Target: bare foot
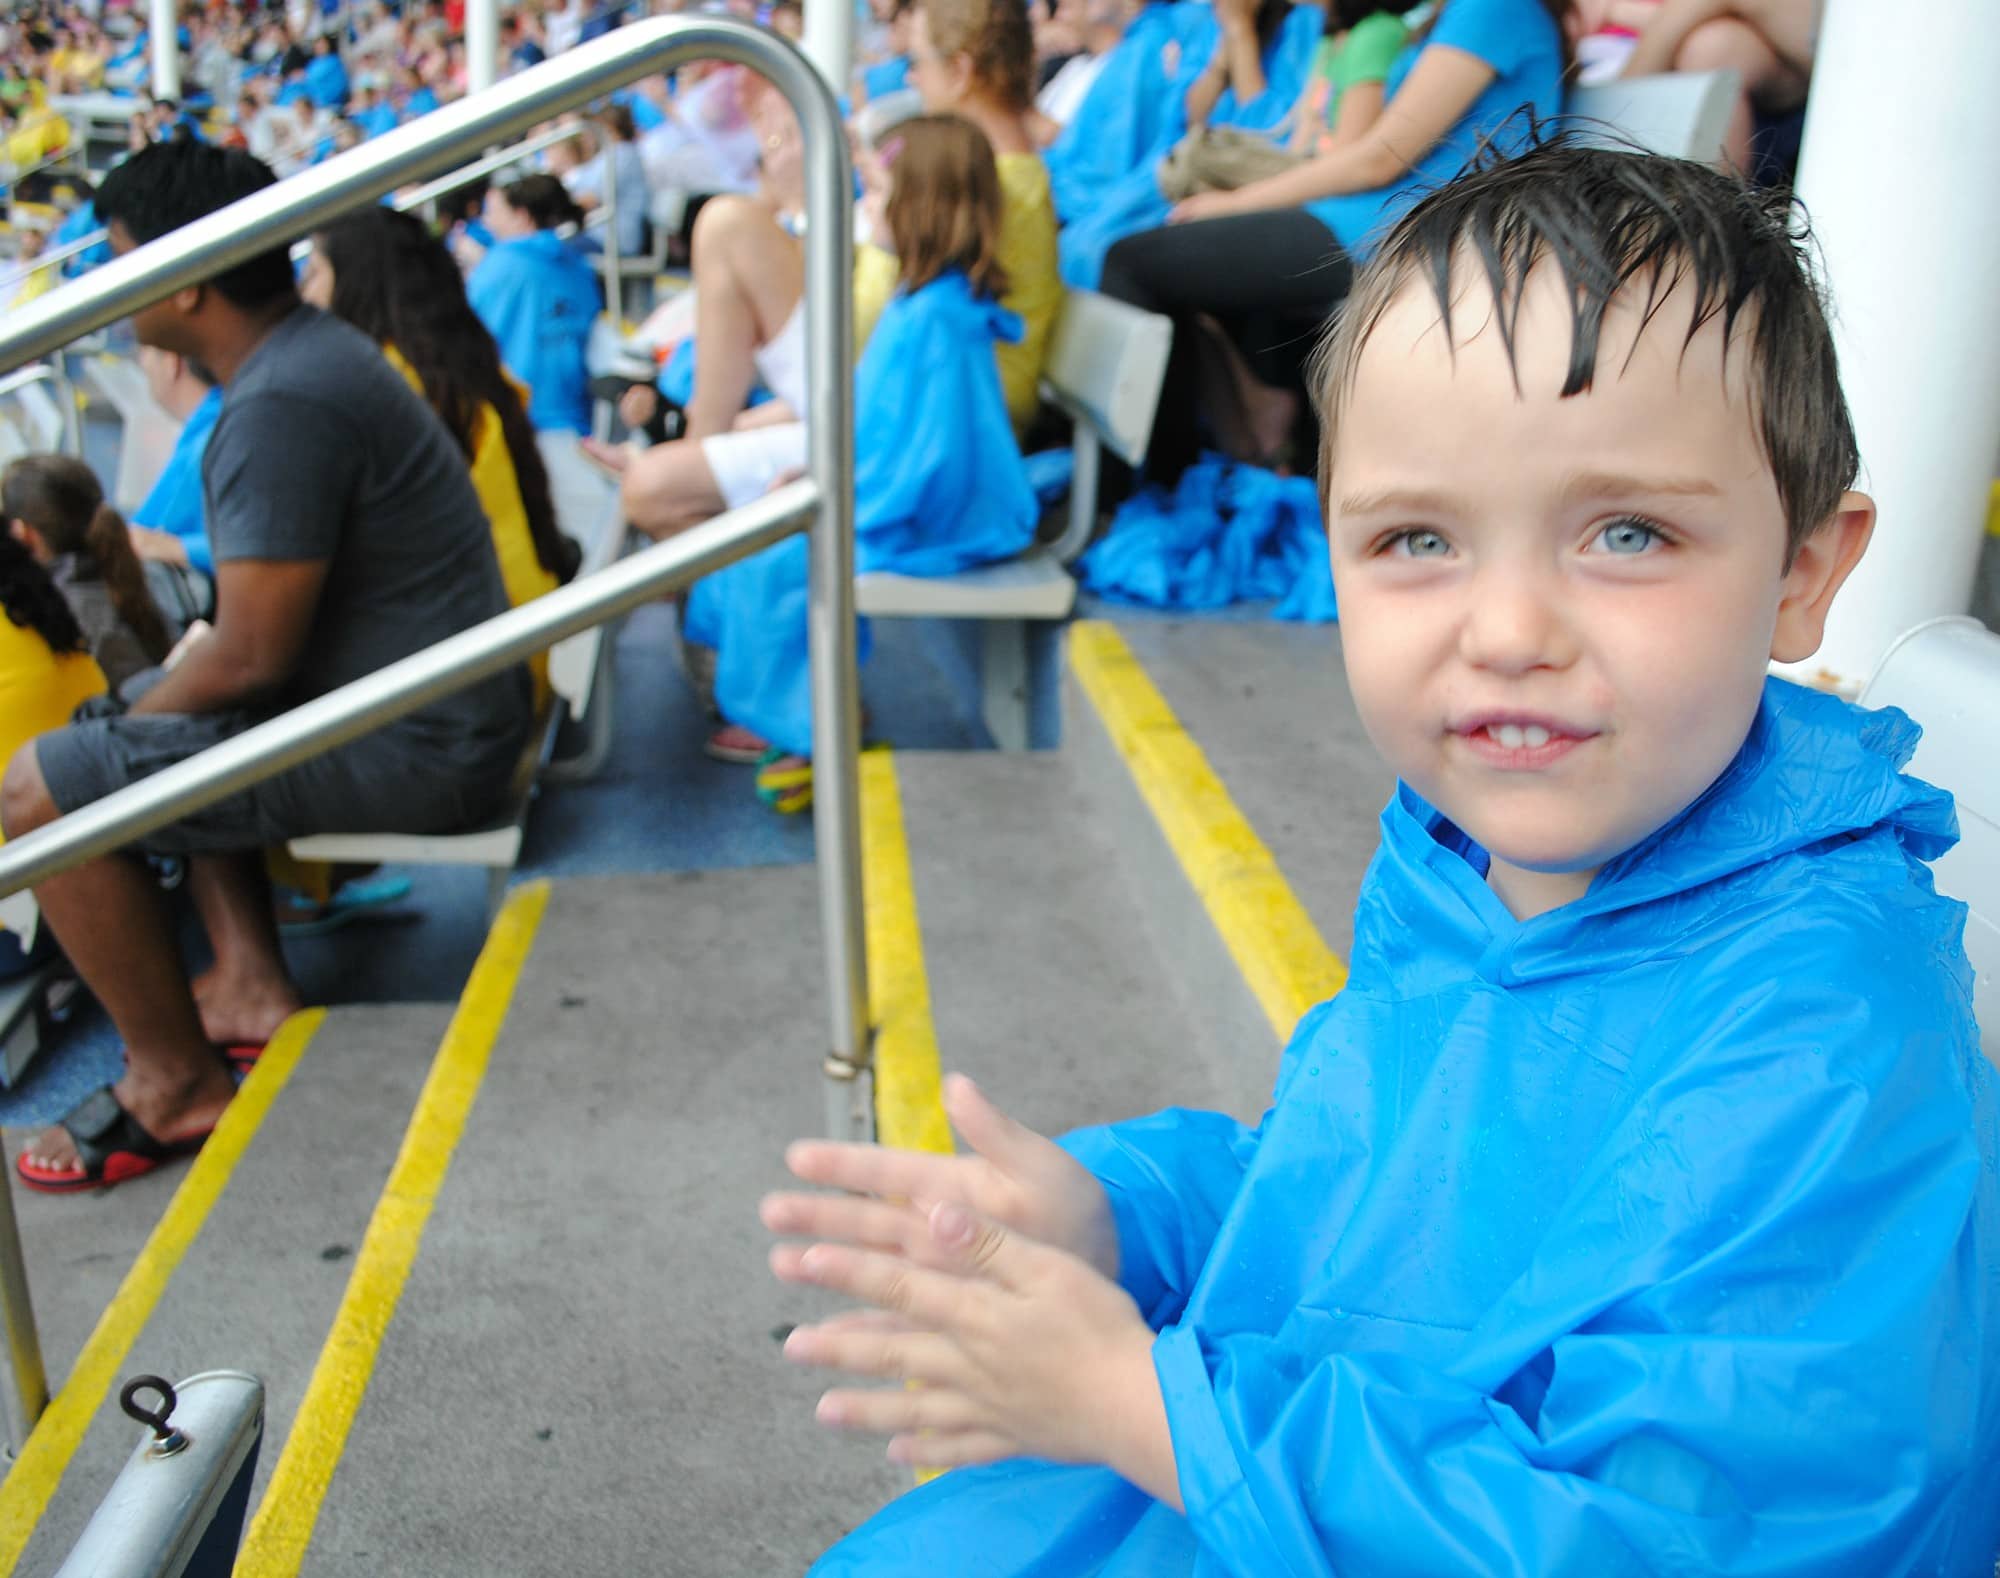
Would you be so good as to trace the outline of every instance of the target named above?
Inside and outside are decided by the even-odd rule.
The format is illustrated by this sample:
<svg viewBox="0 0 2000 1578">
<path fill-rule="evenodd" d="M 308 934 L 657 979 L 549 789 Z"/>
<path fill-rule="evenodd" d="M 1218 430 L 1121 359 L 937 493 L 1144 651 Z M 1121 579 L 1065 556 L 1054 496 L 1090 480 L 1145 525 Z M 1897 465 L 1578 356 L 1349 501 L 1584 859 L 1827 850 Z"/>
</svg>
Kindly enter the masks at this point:
<svg viewBox="0 0 2000 1578">
<path fill-rule="evenodd" d="M 197 1137 L 213 1128 L 235 1093 L 235 1085 L 219 1061 L 213 1061 L 198 1080 L 161 1082 L 137 1079 L 130 1073 L 111 1087 L 114 1095 L 142 1129 L 166 1145 Z M 79 1177 L 85 1173 L 72 1136 L 57 1125 L 36 1136 L 23 1147 L 22 1156 L 42 1171 Z"/>
<path fill-rule="evenodd" d="M 583 454 L 603 469 L 615 475 L 622 475 L 628 468 L 632 458 L 632 448 L 628 445 L 614 445 L 592 437 L 585 437 L 580 440 L 580 448 Z"/>
<path fill-rule="evenodd" d="M 192 980 L 191 989 L 206 1037 L 217 1047 L 265 1045 L 288 1018 L 306 1006 L 289 982 L 228 982 L 213 968 Z"/>
</svg>

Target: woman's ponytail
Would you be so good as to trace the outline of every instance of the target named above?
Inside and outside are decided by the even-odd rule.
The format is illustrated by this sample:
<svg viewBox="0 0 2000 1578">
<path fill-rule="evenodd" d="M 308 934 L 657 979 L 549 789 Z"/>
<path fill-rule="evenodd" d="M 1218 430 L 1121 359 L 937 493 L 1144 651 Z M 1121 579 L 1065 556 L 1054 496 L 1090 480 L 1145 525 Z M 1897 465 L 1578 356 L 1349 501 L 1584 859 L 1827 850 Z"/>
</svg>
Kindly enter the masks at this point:
<svg viewBox="0 0 2000 1578">
<path fill-rule="evenodd" d="M 146 656 L 153 663 L 163 662 L 171 646 L 169 631 L 148 587 L 144 568 L 133 547 L 126 521 L 107 503 L 100 503 L 90 519 L 82 553 L 94 564 L 121 621 L 133 632 Z"/>
</svg>

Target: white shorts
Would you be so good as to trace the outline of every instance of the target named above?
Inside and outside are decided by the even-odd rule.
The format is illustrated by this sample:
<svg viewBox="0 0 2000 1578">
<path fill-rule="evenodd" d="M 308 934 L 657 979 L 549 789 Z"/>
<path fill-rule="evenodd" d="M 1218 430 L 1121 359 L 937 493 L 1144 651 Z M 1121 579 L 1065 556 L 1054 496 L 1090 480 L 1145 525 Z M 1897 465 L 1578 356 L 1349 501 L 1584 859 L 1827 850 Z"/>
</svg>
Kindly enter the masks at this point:
<svg viewBox="0 0 2000 1578">
<path fill-rule="evenodd" d="M 702 453 L 727 509 L 736 509 L 764 495 L 782 477 L 807 465 L 807 433 L 803 419 L 767 427 L 722 433 L 701 440 Z M 802 418 L 806 407 L 804 304 L 799 303 L 773 340 L 753 352 L 753 362 L 763 385 Z"/>
</svg>

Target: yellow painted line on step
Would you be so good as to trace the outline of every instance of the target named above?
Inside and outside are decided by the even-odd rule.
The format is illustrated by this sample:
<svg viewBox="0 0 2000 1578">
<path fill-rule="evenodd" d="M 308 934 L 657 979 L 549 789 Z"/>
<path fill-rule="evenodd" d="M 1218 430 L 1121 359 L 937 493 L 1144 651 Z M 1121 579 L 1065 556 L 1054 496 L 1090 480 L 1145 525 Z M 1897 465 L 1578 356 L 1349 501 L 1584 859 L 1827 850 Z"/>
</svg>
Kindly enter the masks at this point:
<svg viewBox="0 0 2000 1578">
<path fill-rule="evenodd" d="M 392 1171 L 363 1238 L 346 1290 L 283 1449 L 233 1570 L 237 1578 L 289 1578 L 298 1571 L 433 1208 L 480 1087 L 548 900 L 548 883 L 539 881 L 516 888 L 496 919 L 433 1062 Z"/>
<path fill-rule="evenodd" d="M 89 1337 L 67 1379 L 42 1416 L 0 1488 L 0 1575 L 12 1573 L 75 1453 L 176 1269 L 196 1237 L 325 1015 L 316 1008 L 293 1016 L 274 1036 L 200 1152 Z"/>
<path fill-rule="evenodd" d="M 1081 621 L 1070 627 L 1069 662 L 1238 967 L 1280 1039 L 1287 1039 L 1306 1010 L 1339 990 L 1346 978 L 1345 968 L 1317 930 L 1270 853 L 1116 629 L 1103 621 Z"/>
<path fill-rule="evenodd" d="M 878 1140 L 891 1147 L 949 1154 L 955 1149 L 941 1099 L 941 1069 L 894 758 L 889 751 L 870 751 L 861 756 L 862 850 L 872 1023 L 877 1029 L 873 1053 Z"/>
</svg>

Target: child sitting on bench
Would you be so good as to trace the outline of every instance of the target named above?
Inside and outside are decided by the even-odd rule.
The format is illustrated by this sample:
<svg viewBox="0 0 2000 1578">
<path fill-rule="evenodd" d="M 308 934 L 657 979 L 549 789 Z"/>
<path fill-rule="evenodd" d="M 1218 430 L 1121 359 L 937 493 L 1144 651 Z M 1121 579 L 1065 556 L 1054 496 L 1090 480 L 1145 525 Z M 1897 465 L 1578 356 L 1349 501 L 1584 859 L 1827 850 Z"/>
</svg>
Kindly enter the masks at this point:
<svg viewBox="0 0 2000 1578">
<path fill-rule="evenodd" d="M 895 1501 L 812 1569 L 833 1575 L 1734 1574 L 1774 1578 L 1990 1573 L 2000 1538 L 2000 1100 L 1974 1030 L 1961 905 L 1936 895 L 1927 865 L 1957 837 L 1950 796 L 1902 773 L 1918 732 L 1909 720 L 1766 676 L 1769 662 L 1807 659 L 1874 526 L 1825 318 L 1787 206 L 1700 165 L 1556 142 L 1465 174 L 1401 220 L 1357 283 L 1321 368 L 1322 478 L 1347 677 L 1364 725 L 1400 776 L 1359 904 L 1350 982 L 1297 1027 L 1262 1124 L 1176 1110 L 1046 1141 L 1006 1121 L 961 1079 L 946 1086 L 965 1157 L 804 1142 L 787 1154 L 798 1178 L 845 1193 L 776 1195 L 763 1204 L 777 1275 L 881 1307 L 792 1332 L 787 1357 L 892 1384 L 825 1395 L 822 1422 L 887 1435 L 893 1460 L 958 1470 Z"/>
</svg>

